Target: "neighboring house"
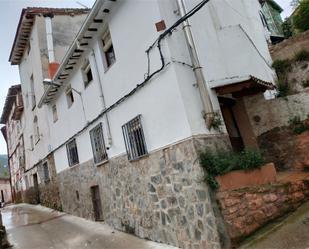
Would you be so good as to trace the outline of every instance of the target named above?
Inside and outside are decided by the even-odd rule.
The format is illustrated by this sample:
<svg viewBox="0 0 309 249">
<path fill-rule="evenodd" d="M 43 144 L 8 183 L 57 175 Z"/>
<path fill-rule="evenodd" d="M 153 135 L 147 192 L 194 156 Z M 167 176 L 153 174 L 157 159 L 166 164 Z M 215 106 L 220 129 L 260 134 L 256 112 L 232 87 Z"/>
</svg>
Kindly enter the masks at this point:
<svg viewBox="0 0 309 249">
<path fill-rule="evenodd" d="M 104 220 L 117 229 L 136 234 L 141 237 L 186 248 L 204 248 L 207 244 L 214 248 L 220 248 L 220 232 L 217 225 L 220 221 L 216 215 L 208 187 L 203 181 L 203 173 L 198 162 L 198 152 L 206 147 L 213 149 L 224 148 L 239 150 L 248 147 L 256 149 L 258 145 L 250 124 L 243 99 L 248 95 L 259 94 L 273 88 L 273 75 L 272 64 L 264 34 L 264 28 L 260 17 L 261 7 L 258 1 L 229 0 L 205 1 L 192 0 L 162 1 L 111 1 L 97 0 L 67 51 L 59 67 L 50 65 L 54 73 L 47 75 L 45 70 L 52 61 L 43 51 L 51 50 L 41 37 L 45 37 L 44 30 L 37 30 L 45 18 L 37 16 L 27 40 L 32 42 L 30 55 L 35 54 L 35 60 L 27 55 L 26 46 L 19 48 L 15 40 L 10 61 L 20 67 L 23 94 L 31 93 L 30 104 L 25 109 L 25 143 L 30 149 L 26 156 L 26 178 L 35 176 L 38 182 L 48 182 L 50 174 L 54 177 L 53 187 L 40 186 L 49 201 L 59 192 L 63 211 L 93 220 Z M 180 22 L 178 26 L 171 26 L 180 20 L 186 20 L 185 6 L 188 11 L 197 6 L 190 14 L 189 24 L 185 21 Z M 59 22 L 52 29 L 72 30 Z M 49 33 L 48 39 L 56 41 L 57 32 Z M 51 78 L 44 89 L 42 82 L 48 75 Z M 35 106 L 31 101 L 32 96 L 36 96 Z M 20 27 L 16 35 L 23 33 Z M 35 75 L 42 71 L 44 75 Z M 29 39 L 31 33 L 33 40 Z"/>
<path fill-rule="evenodd" d="M 275 44 L 283 40 L 284 36 L 282 27 L 283 21 L 281 15 L 283 11 L 283 9 L 273 0 L 260 0 L 260 2 L 262 6 L 261 18 L 266 29 L 269 31 L 270 35 L 271 42 Z"/>
<path fill-rule="evenodd" d="M 37 103 L 45 91 L 45 87 L 43 80 L 50 77 L 56 69 L 63 56 L 75 37 L 89 10 L 85 9 L 68 9 L 46 8 L 27 8 L 22 10 L 9 60 L 12 65 L 18 65 L 19 69 L 24 106 L 24 114 L 25 118 L 22 123 L 23 131 L 23 140 L 26 153 L 25 162 L 25 171 L 22 177 L 22 183 L 18 187 L 19 190 L 23 189 L 23 199 L 33 203 L 39 202 L 41 197 L 43 204 L 46 197 L 44 191 L 40 191 L 40 195 L 37 188 L 39 184 L 49 183 L 49 171 L 53 172 L 53 156 L 46 158 L 50 151 L 50 139 L 49 124 L 47 121 L 47 108 L 37 108 Z M 9 141 L 15 139 L 8 136 Z"/>
<path fill-rule="evenodd" d="M 11 188 L 8 180 L 11 176 L 12 191 L 12 195 L 14 202 L 21 198 L 16 195 L 22 190 L 22 179 L 25 168 L 25 150 L 24 143 L 23 126 L 25 119 L 23 112 L 24 107 L 21 89 L 21 85 L 14 85 L 9 88 L 6 99 L 1 118 L 0 123 L 5 125 L 2 131 L 5 138 L 7 142 L 8 162 L 10 171 L 8 176 L 6 178 L 8 179 L 1 181 L 5 184 L 9 184 L 6 188 L 7 192 Z M 7 194 L 10 195 L 10 192 Z"/>
</svg>

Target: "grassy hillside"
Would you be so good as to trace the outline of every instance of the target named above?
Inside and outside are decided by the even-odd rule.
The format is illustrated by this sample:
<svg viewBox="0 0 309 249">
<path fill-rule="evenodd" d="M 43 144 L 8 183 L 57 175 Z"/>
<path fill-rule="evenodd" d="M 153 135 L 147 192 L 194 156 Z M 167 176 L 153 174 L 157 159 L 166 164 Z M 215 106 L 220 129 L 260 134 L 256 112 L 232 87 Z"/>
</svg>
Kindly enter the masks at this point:
<svg viewBox="0 0 309 249">
<path fill-rule="evenodd" d="M 8 167 L 7 156 L 8 155 L 0 155 L 0 178 L 5 177 L 9 177 Z"/>
</svg>

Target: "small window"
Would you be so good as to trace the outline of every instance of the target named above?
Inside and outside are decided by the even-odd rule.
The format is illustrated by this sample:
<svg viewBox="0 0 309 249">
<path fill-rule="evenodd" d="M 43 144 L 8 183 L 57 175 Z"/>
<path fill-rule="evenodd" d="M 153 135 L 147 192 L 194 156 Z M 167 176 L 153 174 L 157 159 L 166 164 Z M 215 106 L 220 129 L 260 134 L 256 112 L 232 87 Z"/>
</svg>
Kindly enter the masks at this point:
<svg viewBox="0 0 309 249">
<path fill-rule="evenodd" d="M 93 79 L 93 77 L 91 67 L 89 61 L 88 61 L 85 66 L 83 70 L 83 72 L 84 84 L 85 88 L 90 84 Z"/>
<path fill-rule="evenodd" d="M 37 143 L 40 139 L 40 133 L 38 123 L 38 119 L 36 115 L 34 118 L 34 129 L 35 139 L 35 143 Z"/>
<path fill-rule="evenodd" d="M 74 98 L 73 93 L 71 86 L 68 86 L 66 90 L 66 95 L 68 107 L 70 108 L 74 102 Z"/>
<path fill-rule="evenodd" d="M 147 150 L 143 131 L 141 121 L 141 116 L 139 115 L 124 125 L 122 127 L 123 134 L 125 142 L 127 154 L 129 160 L 133 160 L 138 158 L 148 153 Z"/>
<path fill-rule="evenodd" d="M 36 99 L 34 85 L 34 80 L 33 75 L 31 75 L 30 80 L 31 93 L 32 107 L 32 111 L 36 106 Z"/>
<path fill-rule="evenodd" d="M 90 131 L 90 135 L 93 153 L 94 157 L 94 161 L 96 164 L 101 162 L 107 160 L 108 158 L 104 141 L 102 125 L 101 123 L 98 125 Z"/>
<path fill-rule="evenodd" d="M 48 182 L 50 179 L 49 171 L 48 164 L 46 161 L 43 165 L 44 180 L 44 182 Z"/>
<path fill-rule="evenodd" d="M 53 105 L 52 108 L 53 122 L 55 123 L 58 119 L 57 109 L 56 105 Z"/>
<path fill-rule="evenodd" d="M 107 29 L 104 33 L 102 37 L 103 47 L 103 51 L 105 56 L 105 60 L 106 66 L 108 69 L 116 60 L 115 54 L 113 46 L 110 32 L 108 28 Z"/>
<path fill-rule="evenodd" d="M 74 139 L 70 141 L 67 145 L 67 154 L 68 158 L 69 166 L 72 166 L 79 163 L 78 153 L 77 149 L 76 140 Z"/>
<path fill-rule="evenodd" d="M 34 148 L 34 144 L 33 135 L 31 135 L 30 138 L 30 149 L 33 150 Z"/>
</svg>

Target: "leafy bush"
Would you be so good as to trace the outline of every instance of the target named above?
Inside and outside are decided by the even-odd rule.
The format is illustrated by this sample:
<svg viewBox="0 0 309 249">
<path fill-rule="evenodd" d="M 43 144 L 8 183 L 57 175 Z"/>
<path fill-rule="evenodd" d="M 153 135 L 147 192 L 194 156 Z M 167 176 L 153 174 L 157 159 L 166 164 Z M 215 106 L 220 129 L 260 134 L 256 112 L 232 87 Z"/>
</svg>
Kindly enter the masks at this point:
<svg viewBox="0 0 309 249">
<path fill-rule="evenodd" d="M 261 155 L 258 151 L 252 150 L 244 150 L 240 152 L 221 151 L 213 152 L 209 150 L 206 150 L 200 153 L 200 161 L 201 165 L 207 173 L 207 175 L 205 179 L 211 187 L 215 189 L 219 187 L 218 183 L 215 178 L 215 176 L 222 175 L 235 170 L 248 170 L 257 168 L 263 165 L 264 163 L 263 159 Z"/>
<path fill-rule="evenodd" d="M 286 18 L 284 22 L 282 24 L 282 28 L 284 36 L 286 39 L 293 36 L 293 28 L 291 20 L 292 19 Z"/>
<path fill-rule="evenodd" d="M 289 95 L 290 91 L 290 87 L 288 83 L 289 82 L 283 81 L 279 81 L 277 84 L 277 90 L 278 92 L 277 97 L 287 97 L 285 96 Z"/>
<path fill-rule="evenodd" d="M 297 29 L 302 32 L 308 30 L 309 28 L 309 0 L 301 0 L 295 14 L 293 17 L 293 24 L 295 27 Z"/>
<path fill-rule="evenodd" d="M 272 65 L 272 66 L 275 70 L 278 75 L 278 77 L 281 75 L 286 75 L 291 69 L 291 61 L 287 59 L 283 60 L 275 60 Z"/>
<path fill-rule="evenodd" d="M 309 79 L 306 80 L 302 82 L 302 86 L 305 88 L 309 87 Z"/>
<path fill-rule="evenodd" d="M 298 53 L 296 53 L 294 57 L 295 61 L 309 61 L 309 51 L 303 50 L 299 51 Z"/>
<path fill-rule="evenodd" d="M 309 130 L 309 123 L 308 125 L 305 121 L 301 121 L 301 120 L 300 116 L 295 116 L 292 118 L 290 118 L 289 123 L 290 124 L 292 128 L 294 133 L 296 134 L 300 134 L 308 130 Z"/>
</svg>

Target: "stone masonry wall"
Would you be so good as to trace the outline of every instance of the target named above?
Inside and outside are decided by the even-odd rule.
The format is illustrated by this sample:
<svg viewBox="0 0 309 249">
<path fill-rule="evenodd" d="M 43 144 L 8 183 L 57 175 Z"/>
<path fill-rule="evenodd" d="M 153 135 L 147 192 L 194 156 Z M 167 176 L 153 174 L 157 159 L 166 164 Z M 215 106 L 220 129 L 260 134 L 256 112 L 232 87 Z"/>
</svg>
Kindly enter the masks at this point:
<svg viewBox="0 0 309 249">
<path fill-rule="evenodd" d="M 289 123 L 290 120 L 297 116 L 304 122 L 308 122 L 309 112 L 309 92 L 303 92 L 298 94 L 288 96 L 284 98 L 278 98 L 270 100 L 264 100 L 263 95 L 257 96 L 259 95 L 245 98 L 245 104 L 251 125 L 258 142 L 259 147 L 266 161 L 275 163 L 276 168 L 279 170 L 291 169 L 296 170 L 302 170 L 307 167 L 309 167 L 309 157 L 308 153 L 309 145 L 309 134 L 305 133 L 300 135 L 295 134 Z"/>
<path fill-rule="evenodd" d="M 40 202 L 43 205 L 57 210 L 62 211 L 62 209 L 60 197 L 59 186 L 53 155 L 49 155 L 47 159 L 48 163 L 49 173 L 49 177 L 50 177 L 48 181 L 44 181 L 44 174 L 42 164 L 38 169 L 38 173 L 41 180 L 41 184 L 39 184 L 39 188 Z"/>
<path fill-rule="evenodd" d="M 298 116 L 303 120 L 307 119 L 309 114 L 309 92 L 304 92 L 297 94 L 288 96 L 284 98 L 278 98 L 269 100 L 265 100 L 262 95 L 257 95 L 244 98 L 247 112 L 254 132 L 257 137 L 261 135 L 266 132 L 278 127 L 288 126 L 291 118 Z"/>
<path fill-rule="evenodd" d="M 270 52 L 273 60 L 274 60 L 281 59 L 279 60 L 289 59 L 293 58 L 294 55 L 301 50 L 304 49 L 309 51 L 309 31 L 308 31 L 301 33 L 282 42 L 275 45 L 270 46 Z"/>
<path fill-rule="evenodd" d="M 227 136 L 188 140 L 154 152 L 136 162 L 128 162 L 127 157 L 123 156 L 111 159 L 105 164 L 95 167 L 92 161 L 76 166 L 59 173 L 60 194 L 64 211 L 76 215 L 90 219 L 94 218 L 90 189 L 91 186 L 99 185 L 104 217 L 106 222 L 119 230 L 135 234 L 140 237 L 177 246 L 183 248 L 220 248 L 219 236 L 217 230 L 217 220 L 214 214 L 208 187 L 203 181 L 204 175 L 198 161 L 197 149 L 204 146 L 219 147 L 225 147 L 229 144 Z"/>
<path fill-rule="evenodd" d="M 235 243 L 252 233 L 265 224 L 276 218 L 296 209 L 300 205 L 309 199 L 309 180 L 298 181 L 285 183 L 280 183 L 273 185 L 265 185 L 254 187 L 231 191 L 220 192 L 216 195 L 225 219 L 230 237 L 234 243 Z"/>
</svg>

